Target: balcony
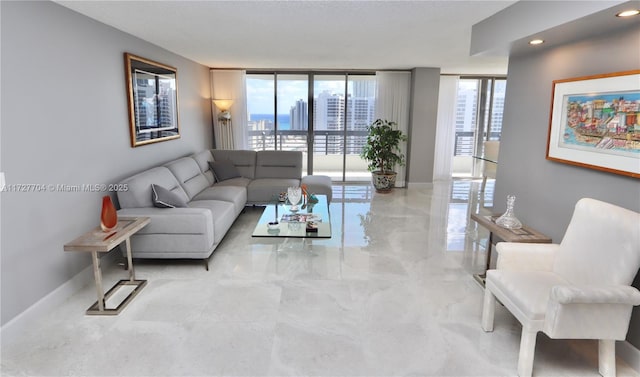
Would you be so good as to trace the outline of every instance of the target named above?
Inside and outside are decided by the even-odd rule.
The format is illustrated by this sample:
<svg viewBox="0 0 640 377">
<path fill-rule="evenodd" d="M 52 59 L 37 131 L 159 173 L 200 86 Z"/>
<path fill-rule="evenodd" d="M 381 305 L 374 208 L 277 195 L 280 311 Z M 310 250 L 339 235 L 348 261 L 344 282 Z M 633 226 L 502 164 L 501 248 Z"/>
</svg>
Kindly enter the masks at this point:
<svg viewBox="0 0 640 377">
<path fill-rule="evenodd" d="M 367 168 L 367 162 L 360 158 L 360 152 L 366 141 L 367 130 L 346 130 L 346 148 L 343 130 L 323 130 L 314 132 L 313 154 L 314 174 L 330 176 L 333 181 L 342 181 L 342 167 L 345 163 L 346 182 L 370 181 L 370 173 Z M 303 151 L 303 172 L 307 171 L 307 162 L 308 146 L 306 130 L 280 130 L 276 136 L 273 130 L 248 131 L 249 148 L 255 150 L 274 150 L 277 143 L 279 150 Z M 473 176 L 475 132 L 456 132 L 453 162 L 453 176 Z M 491 140 L 499 140 L 500 132 L 491 133 Z M 344 156 L 342 150 L 346 151 Z"/>
<path fill-rule="evenodd" d="M 455 134 L 455 139 L 453 163 L 453 177 L 478 177 L 481 172 L 481 167 L 479 162 L 473 158 L 475 149 L 476 137 L 474 131 L 457 131 Z M 490 132 L 490 140 L 500 140 L 501 132 Z M 477 154 L 482 154 L 480 150 Z"/>
<path fill-rule="evenodd" d="M 343 164 L 345 164 L 345 174 L 347 182 L 370 181 L 370 176 L 366 161 L 360 158 L 360 152 L 366 141 L 367 130 L 347 130 L 345 139 L 345 132 L 340 130 L 323 130 L 314 132 L 313 149 L 313 158 L 314 174 L 330 176 L 333 181 L 343 181 Z M 299 151 L 303 152 L 303 171 L 307 173 L 308 135 L 307 130 L 280 130 L 276 136 L 273 130 L 263 130 L 255 131 L 248 131 L 248 145 L 251 150 L 274 150 L 277 143 L 277 150 Z"/>
</svg>

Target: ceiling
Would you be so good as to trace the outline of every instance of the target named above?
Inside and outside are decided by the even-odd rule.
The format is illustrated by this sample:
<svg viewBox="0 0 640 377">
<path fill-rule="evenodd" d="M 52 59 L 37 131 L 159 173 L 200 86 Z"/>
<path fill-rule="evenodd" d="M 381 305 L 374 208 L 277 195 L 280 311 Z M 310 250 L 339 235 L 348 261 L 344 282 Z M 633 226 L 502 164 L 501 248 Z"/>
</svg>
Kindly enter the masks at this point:
<svg viewBox="0 0 640 377">
<path fill-rule="evenodd" d="M 515 3 L 515 1 L 55 1 L 61 5 L 209 67 L 221 68 L 336 69 L 404 69 L 416 67 L 440 67 L 443 73 L 480 74 L 505 74 L 507 69 L 507 56 L 469 56 L 472 25 Z"/>
</svg>

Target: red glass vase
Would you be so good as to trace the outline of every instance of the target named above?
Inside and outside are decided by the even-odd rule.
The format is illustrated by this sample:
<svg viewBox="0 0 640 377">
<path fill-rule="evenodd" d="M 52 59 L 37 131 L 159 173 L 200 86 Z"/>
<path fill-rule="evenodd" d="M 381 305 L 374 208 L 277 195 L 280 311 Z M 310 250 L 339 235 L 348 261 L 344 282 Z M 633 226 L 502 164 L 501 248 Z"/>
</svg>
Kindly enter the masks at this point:
<svg viewBox="0 0 640 377">
<path fill-rule="evenodd" d="M 103 231 L 108 232 L 112 230 L 116 227 L 118 219 L 117 214 L 115 207 L 112 202 L 111 197 L 107 195 L 102 198 L 102 203 L 101 220 L 100 224 Z"/>
</svg>

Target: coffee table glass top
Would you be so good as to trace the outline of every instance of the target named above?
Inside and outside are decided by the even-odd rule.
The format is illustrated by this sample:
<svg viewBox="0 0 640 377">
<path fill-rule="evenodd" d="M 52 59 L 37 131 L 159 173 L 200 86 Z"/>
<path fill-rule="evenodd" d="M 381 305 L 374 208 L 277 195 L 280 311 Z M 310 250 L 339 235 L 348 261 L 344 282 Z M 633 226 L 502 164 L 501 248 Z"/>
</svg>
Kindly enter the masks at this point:
<svg viewBox="0 0 640 377">
<path fill-rule="evenodd" d="M 326 238 L 331 238 L 331 225 L 329 209 L 325 195 L 315 195 L 318 199 L 318 203 L 302 205 L 298 205 L 299 211 L 291 212 L 291 205 L 276 200 L 272 203 L 267 205 L 258 222 L 252 236 L 257 237 Z M 270 228 L 269 223 L 277 222 L 278 224 Z M 317 230 L 318 231 L 307 231 L 308 226 Z"/>
</svg>

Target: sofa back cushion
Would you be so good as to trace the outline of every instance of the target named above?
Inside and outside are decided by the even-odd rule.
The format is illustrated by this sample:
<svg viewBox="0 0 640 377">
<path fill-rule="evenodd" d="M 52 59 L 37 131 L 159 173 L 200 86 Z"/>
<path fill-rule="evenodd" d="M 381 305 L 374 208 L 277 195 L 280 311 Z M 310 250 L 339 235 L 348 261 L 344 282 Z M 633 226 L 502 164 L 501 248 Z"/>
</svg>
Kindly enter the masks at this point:
<svg viewBox="0 0 640 377">
<path fill-rule="evenodd" d="M 246 178 L 255 179 L 256 152 L 251 150 L 219 150 L 215 149 L 211 151 L 214 160 L 218 161 L 223 160 L 231 160 L 242 176 Z"/>
<path fill-rule="evenodd" d="M 256 158 L 256 169 L 255 178 L 273 178 L 296 179 L 301 179 L 302 173 L 302 152 L 296 151 L 258 151 Z"/>
<path fill-rule="evenodd" d="M 128 189 L 127 191 L 118 191 L 117 194 L 120 208 L 130 208 L 153 207 L 151 185 L 154 184 L 161 186 L 174 193 L 186 201 L 190 200 L 176 178 L 166 166 L 152 168 L 127 178 L 119 183 L 126 184 Z"/>
<path fill-rule="evenodd" d="M 206 188 L 211 185 L 207 179 L 201 171 L 201 169 L 196 161 L 190 157 L 184 157 L 168 163 L 165 165 L 174 175 L 188 196 L 189 200 Z"/>
<path fill-rule="evenodd" d="M 215 181 L 213 173 L 210 168 L 209 162 L 214 161 L 211 151 L 207 149 L 201 152 L 194 154 L 190 157 L 194 159 L 198 165 L 202 173 L 209 182 L 209 184 L 213 184 Z"/>
<path fill-rule="evenodd" d="M 218 160 L 209 163 L 210 167 L 213 172 L 214 176 L 216 182 L 220 182 L 234 178 L 242 177 L 239 171 L 231 160 Z"/>
</svg>

